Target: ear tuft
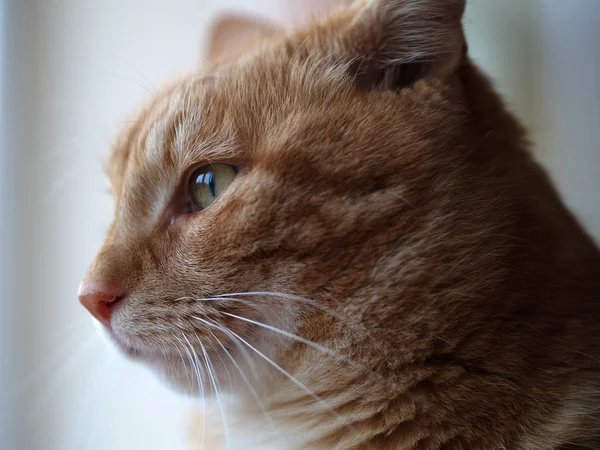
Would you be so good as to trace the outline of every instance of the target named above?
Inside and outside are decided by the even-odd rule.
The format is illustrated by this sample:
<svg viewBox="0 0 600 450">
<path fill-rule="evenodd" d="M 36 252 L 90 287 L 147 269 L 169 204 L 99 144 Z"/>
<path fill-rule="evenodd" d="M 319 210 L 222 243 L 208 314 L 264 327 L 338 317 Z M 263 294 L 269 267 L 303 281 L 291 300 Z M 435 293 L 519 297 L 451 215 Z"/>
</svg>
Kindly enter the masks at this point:
<svg viewBox="0 0 600 450">
<path fill-rule="evenodd" d="M 376 89 L 380 90 L 401 89 L 410 86 L 421 78 L 428 76 L 446 76 L 457 67 L 465 52 L 466 48 L 461 22 L 466 0 L 371 0 L 359 10 L 347 31 L 341 37 L 340 46 L 346 50 L 349 59 L 351 72 L 355 76 L 358 87 L 364 90 Z"/>
</svg>

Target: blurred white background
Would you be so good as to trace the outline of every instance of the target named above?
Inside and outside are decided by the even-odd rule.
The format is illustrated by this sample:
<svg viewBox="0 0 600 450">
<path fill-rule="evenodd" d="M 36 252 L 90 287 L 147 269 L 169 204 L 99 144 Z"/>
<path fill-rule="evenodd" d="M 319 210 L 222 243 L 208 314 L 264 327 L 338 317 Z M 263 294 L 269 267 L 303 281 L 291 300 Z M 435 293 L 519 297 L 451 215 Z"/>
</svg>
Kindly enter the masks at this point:
<svg viewBox="0 0 600 450">
<path fill-rule="evenodd" d="M 179 0 L 3 0 L 0 12 L 0 134 L 0 448 L 6 450 L 184 450 L 190 401 L 168 392 L 144 369 L 124 361 L 96 336 L 91 321 L 76 298 L 78 283 L 102 241 L 113 210 L 101 167 L 115 133 L 140 101 L 171 76 L 192 68 L 199 57 L 206 28 L 218 11 L 241 9 L 273 18 L 285 16 L 284 0 L 257 1 Z M 548 167 L 565 198 L 593 235 L 600 241 L 600 49 L 600 2 L 596 0 L 470 0 L 466 23 L 472 56 L 493 76 L 512 107 L 531 129 L 537 157 Z"/>
</svg>

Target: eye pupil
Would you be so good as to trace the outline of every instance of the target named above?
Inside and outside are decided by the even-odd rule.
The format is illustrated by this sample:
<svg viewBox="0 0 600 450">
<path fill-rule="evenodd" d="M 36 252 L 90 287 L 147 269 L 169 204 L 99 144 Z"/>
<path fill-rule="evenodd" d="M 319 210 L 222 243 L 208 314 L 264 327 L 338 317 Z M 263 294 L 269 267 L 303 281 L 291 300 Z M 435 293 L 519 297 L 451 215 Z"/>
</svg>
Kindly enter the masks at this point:
<svg viewBox="0 0 600 450">
<path fill-rule="evenodd" d="M 210 189 L 210 191 L 213 197 L 216 197 L 215 182 L 215 177 L 213 172 L 209 172 L 207 175 L 208 179 L 208 185 Z"/>
<path fill-rule="evenodd" d="M 233 181 L 238 172 L 238 168 L 225 164 L 210 164 L 198 168 L 191 177 L 189 190 L 194 210 L 203 210 L 212 204 L 228 187 Z"/>
</svg>

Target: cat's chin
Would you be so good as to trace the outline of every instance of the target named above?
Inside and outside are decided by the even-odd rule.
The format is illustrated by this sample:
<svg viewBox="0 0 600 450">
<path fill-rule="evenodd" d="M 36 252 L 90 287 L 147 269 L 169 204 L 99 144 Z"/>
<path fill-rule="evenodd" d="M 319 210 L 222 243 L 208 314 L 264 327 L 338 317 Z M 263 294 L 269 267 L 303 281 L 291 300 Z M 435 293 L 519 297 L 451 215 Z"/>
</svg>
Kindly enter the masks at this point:
<svg viewBox="0 0 600 450">
<path fill-rule="evenodd" d="M 116 333 L 95 321 L 96 328 L 99 334 L 105 339 L 124 356 L 130 359 L 137 361 L 144 359 L 143 356 L 143 352 L 129 344 L 122 339 L 118 337 Z"/>
<path fill-rule="evenodd" d="M 183 395 L 197 397 L 201 396 L 201 393 L 198 382 L 190 380 L 186 373 L 179 369 L 172 366 L 165 361 L 160 361 L 148 361 L 148 365 L 151 371 L 158 377 L 160 381 L 173 391 Z"/>
<path fill-rule="evenodd" d="M 147 366 L 153 374 L 157 376 L 164 384 L 172 390 L 183 395 L 196 397 L 202 395 L 201 389 L 197 379 L 189 375 L 190 369 L 182 364 L 180 355 L 167 355 L 135 347 L 129 344 L 112 331 L 98 324 L 98 331 L 120 354 L 137 363 L 141 363 Z"/>
<path fill-rule="evenodd" d="M 120 345 L 115 339 L 111 339 L 121 354 L 131 360 L 144 365 L 170 389 L 180 394 L 188 396 L 200 396 L 200 390 L 197 380 L 191 379 L 188 375 L 188 370 L 174 357 L 152 353 L 147 353 L 139 349 L 127 346 Z"/>
<path fill-rule="evenodd" d="M 183 395 L 197 397 L 212 397 L 212 389 L 206 388 L 211 384 L 209 379 L 203 380 L 204 386 L 198 380 L 197 371 L 203 371 L 203 369 L 196 369 L 194 365 L 186 365 L 183 361 L 183 357 L 180 353 L 167 354 L 152 348 L 132 344 L 124 337 L 94 320 L 98 333 L 120 354 L 132 361 L 143 364 L 169 388 L 174 391 Z M 213 362 L 210 366 L 216 371 L 213 375 L 218 380 L 231 385 L 229 376 L 221 381 L 219 374 L 227 370 L 218 364 L 219 359 L 209 351 L 207 355 Z"/>
</svg>

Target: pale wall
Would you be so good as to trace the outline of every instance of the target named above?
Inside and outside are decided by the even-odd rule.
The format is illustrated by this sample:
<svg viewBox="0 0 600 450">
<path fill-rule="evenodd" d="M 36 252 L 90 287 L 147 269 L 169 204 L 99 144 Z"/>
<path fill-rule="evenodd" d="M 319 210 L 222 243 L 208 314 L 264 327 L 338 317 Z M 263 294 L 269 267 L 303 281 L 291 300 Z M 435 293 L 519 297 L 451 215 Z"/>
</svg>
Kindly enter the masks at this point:
<svg viewBox="0 0 600 450">
<path fill-rule="evenodd" d="M 133 108 L 165 79 L 194 65 L 204 30 L 216 10 L 246 4 L 246 10 L 260 7 L 276 17 L 281 11 L 276 2 L 177 0 L 54 0 L 38 1 L 5 1 L 2 62 L 2 134 L 0 194 L 2 246 L 0 332 L 2 406 L 0 448 L 20 450 L 183 450 L 187 402 L 164 389 L 143 369 L 123 361 L 95 337 L 90 320 L 75 298 L 78 282 L 98 248 L 111 215 L 111 203 L 100 165 L 118 128 Z M 537 153 L 551 168 L 569 203 L 580 213 L 596 237 L 600 237 L 600 120 L 598 30 L 600 1 L 594 0 L 472 0 L 466 20 L 473 55 L 494 75 L 514 108 L 534 131 L 534 138 L 540 145 Z"/>
</svg>

